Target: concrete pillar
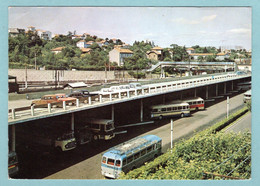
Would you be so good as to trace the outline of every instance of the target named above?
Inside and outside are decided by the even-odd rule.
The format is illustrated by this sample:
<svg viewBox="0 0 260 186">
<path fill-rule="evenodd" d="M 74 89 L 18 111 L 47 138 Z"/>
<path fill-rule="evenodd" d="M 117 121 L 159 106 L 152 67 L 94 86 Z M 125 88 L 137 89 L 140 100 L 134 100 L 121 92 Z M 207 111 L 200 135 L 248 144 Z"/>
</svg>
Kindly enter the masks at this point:
<svg viewBox="0 0 260 186">
<path fill-rule="evenodd" d="M 11 139 L 11 150 L 14 151 L 15 151 L 15 138 L 16 140 L 15 131 L 15 125 L 12 125 L 11 128 L 11 136 L 12 134 Z"/>
<path fill-rule="evenodd" d="M 92 102 L 91 97 L 88 97 L 88 102 L 91 106 Z"/>
<path fill-rule="evenodd" d="M 112 101 L 112 93 L 109 94 L 110 101 Z"/>
<path fill-rule="evenodd" d="M 76 107 L 79 107 L 79 99 L 76 99 Z"/>
<path fill-rule="evenodd" d="M 63 101 L 63 109 L 66 110 L 66 101 Z"/>
<path fill-rule="evenodd" d="M 111 112 L 111 118 L 114 122 L 114 105 L 112 105 Z"/>
<path fill-rule="evenodd" d="M 31 106 L 31 116 L 34 116 L 34 106 Z"/>
<path fill-rule="evenodd" d="M 137 96 L 138 92 L 137 94 L 137 89 L 135 89 L 135 96 Z"/>
<path fill-rule="evenodd" d="M 121 98 L 121 92 L 117 93 L 120 94 L 118 96 L 120 100 Z"/>
<path fill-rule="evenodd" d="M 141 105 L 140 112 L 140 120 L 142 123 L 143 119 L 143 99 L 141 99 L 141 103 L 140 107 Z"/>
<path fill-rule="evenodd" d="M 12 119 L 15 119 L 15 109 L 12 109 Z"/>
<path fill-rule="evenodd" d="M 48 112 L 51 113 L 51 105 L 52 104 L 48 103 Z"/>
<path fill-rule="evenodd" d="M 75 120 L 74 113 L 72 113 L 71 118 L 71 130 L 74 131 L 75 125 Z"/>
<path fill-rule="evenodd" d="M 102 94 L 100 94 L 99 97 L 99 102 L 102 103 Z"/>
<path fill-rule="evenodd" d="M 218 84 L 216 84 L 216 96 L 218 96 Z"/>
<path fill-rule="evenodd" d="M 209 87 L 207 85 L 206 87 L 206 99 L 208 99 L 208 91 Z"/>
<path fill-rule="evenodd" d="M 130 98 L 130 93 L 131 92 L 127 91 L 127 98 Z"/>
</svg>

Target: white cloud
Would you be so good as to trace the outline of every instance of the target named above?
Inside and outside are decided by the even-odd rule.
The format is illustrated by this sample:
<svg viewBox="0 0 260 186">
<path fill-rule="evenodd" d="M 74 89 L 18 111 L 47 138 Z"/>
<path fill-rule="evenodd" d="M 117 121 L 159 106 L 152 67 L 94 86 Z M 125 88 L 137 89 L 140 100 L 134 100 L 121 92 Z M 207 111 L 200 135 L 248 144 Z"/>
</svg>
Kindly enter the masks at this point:
<svg viewBox="0 0 260 186">
<path fill-rule="evenodd" d="M 204 16 L 202 19 L 202 21 L 206 22 L 209 21 L 213 20 L 218 16 L 216 15 L 211 15 L 209 16 Z"/>
<path fill-rule="evenodd" d="M 236 29 L 231 29 L 227 31 L 228 33 L 239 34 L 244 34 L 245 33 L 246 34 L 251 33 L 251 29 L 243 28 L 234 28 Z"/>
<path fill-rule="evenodd" d="M 183 18 L 183 17 L 171 20 L 174 22 L 184 24 L 189 24 L 193 25 L 198 24 L 205 22 L 211 21 L 215 19 L 217 16 L 218 15 L 208 15 L 210 16 L 205 16 L 201 18 L 196 20 L 188 19 Z"/>
</svg>

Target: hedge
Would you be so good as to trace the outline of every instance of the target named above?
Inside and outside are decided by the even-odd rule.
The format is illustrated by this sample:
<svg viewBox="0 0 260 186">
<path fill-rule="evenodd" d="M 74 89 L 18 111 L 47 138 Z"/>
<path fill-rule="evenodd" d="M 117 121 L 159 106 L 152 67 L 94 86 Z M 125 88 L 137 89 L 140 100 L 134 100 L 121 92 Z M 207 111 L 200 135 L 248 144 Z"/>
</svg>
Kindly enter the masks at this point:
<svg viewBox="0 0 260 186">
<path fill-rule="evenodd" d="M 223 120 L 217 123 L 211 127 L 205 130 L 198 133 L 189 139 L 187 140 L 182 140 L 181 142 L 177 143 L 173 150 L 173 151 L 172 155 L 169 150 L 164 154 L 163 154 L 152 161 L 148 163 L 145 163 L 145 165 L 129 172 L 126 174 L 122 173 L 122 174 L 119 179 L 147 179 L 147 176 L 167 166 L 168 161 L 173 158 L 176 154 L 179 148 L 179 146 L 184 146 L 184 144 L 186 144 L 193 143 L 195 144 L 200 143 L 198 139 L 208 140 L 204 137 L 214 136 L 216 133 L 224 128 L 247 112 L 248 110 L 245 106 L 244 108 L 238 111 L 231 115 L 228 119 L 226 118 Z M 194 143 L 194 139 L 197 142 L 195 143 Z M 155 179 L 159 179 L 161 178 L 157 178 Z M 199 178 L 194 178 L 197 179 Z"/>
</svg>

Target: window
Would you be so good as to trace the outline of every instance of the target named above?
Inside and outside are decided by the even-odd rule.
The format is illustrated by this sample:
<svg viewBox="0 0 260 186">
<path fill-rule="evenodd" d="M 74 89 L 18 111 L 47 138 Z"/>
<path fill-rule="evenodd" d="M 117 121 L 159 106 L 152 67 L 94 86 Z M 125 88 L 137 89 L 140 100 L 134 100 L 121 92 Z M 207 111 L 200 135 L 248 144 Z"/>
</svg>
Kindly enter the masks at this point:
<svg viewBox="0 0 260 186">
<path fill-rule="evenodd" d="M 177 107 L 173 107 L 173 110 L 176 111 L 177 109 Z"/>
<path fill-rule="evenodd" d="M 127 165 L 126 164 L 126 159 L 123 159 L 123 166 Z"/>
<path fill-rule="evenodd" d="M 167 111 L 171 111 L 172 109 L 173 108 L 169 107 L 168 106 Z"/>
<path fill-rule="evenodd" d="M 152 112 L 158 112 L 158 109 L 152 109 Z"/>
<path fill-rule="evenodd" d="M 166 111 L 166 108 L 162 108 L 161 111 L 164 111 L 162 112 Z"/>
<path fill-rule="evenodd" d="M 120 160 L 116 160 L 116 164 L 115 165 L 119 167 L 120 167 L 121 161 Z"/>
<path fill-rule="evenodd" d="M 145 155 L 146 153 L 146 149 L 143 149 L 141 152 L 141 156 Z"/>
<path fill-rule="evenodd" d="M 147 148 L 147 153 L 151 152 L 152 150 L 152 146 L 151 146 Z"/>
<path fill-rule="evenodd" d="M 133 161 L 133 156 L 131 156 L 127 158 L 127 163 L 129 163 Z"/>
<path fill-rule="evenodd" d="M 134 159 L 138 159 L 140 157 L 140 153 L 136 153 L 135 155 L 134 153 Z"/>
<path fill-rule="evenodd" d="M 103 157 L 102 159 L 102 163 L 106 163 L 106 157 Z"/>
<path fill-rule="evenodd" d="M 115 161 L 116 160 L 108 158 L 107 163 L 108 164 L 110 165 L 114 165 Z"/>
<path fill-rule="evenodd" d="M 179 105 L 178 110 L 181 110 L 182 108 L 182 106 L 180 106 Z"/>
</svg>

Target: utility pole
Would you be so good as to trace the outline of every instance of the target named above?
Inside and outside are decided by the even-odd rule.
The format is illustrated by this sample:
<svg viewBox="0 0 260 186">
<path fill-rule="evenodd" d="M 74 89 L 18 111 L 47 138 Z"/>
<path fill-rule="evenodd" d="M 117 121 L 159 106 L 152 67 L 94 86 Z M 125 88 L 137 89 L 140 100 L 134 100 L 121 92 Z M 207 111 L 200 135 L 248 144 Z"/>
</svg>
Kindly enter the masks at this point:
<svg viewBox="0 0 260 186">
<path fill-rule="evenodd" d="M 227 118 L 229 118 L 229 96 L 227 96 Z"/>
<path fill-rule="evenodd" d="M 172 154 L 173 144 L 173 119 L 171 119 L 171 152 Z"/>
</svg>

